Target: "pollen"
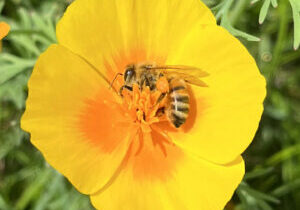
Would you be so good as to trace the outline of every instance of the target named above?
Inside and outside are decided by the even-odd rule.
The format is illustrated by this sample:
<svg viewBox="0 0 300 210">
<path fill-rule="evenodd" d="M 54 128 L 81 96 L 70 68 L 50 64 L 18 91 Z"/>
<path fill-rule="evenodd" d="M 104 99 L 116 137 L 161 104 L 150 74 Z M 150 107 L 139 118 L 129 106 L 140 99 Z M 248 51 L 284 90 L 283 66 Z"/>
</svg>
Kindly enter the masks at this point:
<svg viewBox="0 0 300 210">
<path fill-rule="evenodd" d="M 154 130 L 166 138 L 164 142 L 157 142 L 161 147 L 163 152 L 165 153 L 163 147 L 163 143 L 170 143 L 170 139 L 167 134 L 156 125 L 158 122 L 168 121 L 166 116 L 165 111 L 168 105 L 168 98 L 165 94 L 158 90 L 152 92 L 149 87 L 145 85 L 141 90 L 137 84 L 133 84 L 133 90 L 131 91 L 124 89 L 122 93 L 123 95 L 123 105 L 126 111 L 125 115 L 129 115 L 129 116 L 138 127 L 143 137 L 142 139 L 139 139 L 140 147 L 142 147 L 144 141 L 150 137 L 152 130 Z M 142 149 L 140 148 L 137 150 L 139 151 Z"/>
<path fill-rule="evenodd" d="M 164 97 L 165 94 L 158 90 L 152 92 L 148 86 L 142 87 L 142 91 L 137 84 L 133 84 L 133 90 L 131 91 L 124 89 L 122 93 L 123 95 L 123 105 L 127 111 L 127 113 L 132 119 L 135 123 L 139 124 L 144 132 L 148 132 L 150 126 L 154 123 L 167 120 L 164 111 L 166 108 L 168 102 L 167 97 Z"/>
</svg>

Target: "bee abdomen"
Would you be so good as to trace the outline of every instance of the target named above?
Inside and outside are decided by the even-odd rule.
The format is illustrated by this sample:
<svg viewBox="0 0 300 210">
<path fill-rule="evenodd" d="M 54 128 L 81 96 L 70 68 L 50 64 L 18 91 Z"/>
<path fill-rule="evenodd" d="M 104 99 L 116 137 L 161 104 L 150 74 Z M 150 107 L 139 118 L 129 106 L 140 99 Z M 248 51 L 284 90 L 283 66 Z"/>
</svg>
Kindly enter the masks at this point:
<svg viewBox="0 0 300 210">
<path fill-rule="evenodd" d="M 187 114 L 188 114 L 189 110 L 189 108 L 188 104 L 185 104 L 181 105 L 177 104 L 177 106 L 173 104 L 171 105 L 172 109 L 173 110 L 179 112 L 181 112 Z"/>
<path fill-rule="evenodd" d="M 185 123 L 188 116 L 189 110 L 189 97 L 185 97 L 184 100 L 184 102 L 180 102 L 175 100 L 171 102 L 170 112 L 169 116 L 172 123 L 176 128 L 178 128 L 183 124 Z"/>
<path fill-rule="evenodd" d="M 168 112 L 168 116 L 171 123 L 178 129 L 181 125 L 185 123 L 188 116 L 189 110 L 190 109 L 189 104 L 190 99 L 185 82 L 184 80 L 180 79 L 172 79 L 170 83 L 170 90 L 169 94 L 170 98 L 170 106 Z"/>
<path fill-rule="evenodd" d="M 185 123 L 187 118 L 188 114 L 183 112 L 177 111 L 173 111 L 171 114 L 171 121 L 173 125 L 177 128 L 178 128 L 183 124 Z"/>
<path fill-rule="evenodd" d="M 170 89 L 170 93 L 174 92 L 175 91 L 176 92 L 177 91 L 186 89 L 186 87 L 182 85 L 178 85 L 178 86 L 171 87 Z"/>
</svg>

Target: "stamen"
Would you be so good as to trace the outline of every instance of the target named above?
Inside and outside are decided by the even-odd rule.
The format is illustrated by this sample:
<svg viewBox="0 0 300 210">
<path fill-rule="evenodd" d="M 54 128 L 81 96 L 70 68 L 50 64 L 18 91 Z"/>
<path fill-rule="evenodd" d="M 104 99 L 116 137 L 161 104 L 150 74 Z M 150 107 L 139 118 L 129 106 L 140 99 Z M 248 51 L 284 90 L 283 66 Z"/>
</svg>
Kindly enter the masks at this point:
<svg viewBox="0 0 300 210">
<path fill-rule="evenodd" d="M 133 121 L 139 128 L 138 148 L 135 155 L 139 155 L 144 145 L 144 141 L 151 141 L 152 139 L 154 145 L 158 145 L 164 154 L 166 156 L 166 149 L 164 143 L 171 144 L 171 138 L 164 131 L 154 124 L 163 121 L 168 120 L 164 111 L 166 108 L 167 103 L 167 99 L 166 94 L 162 98 L 162 92 L 158 91 L 151 91 L 149 86 L 143 86 L 141 90 L 137 84 L 132 85 L 132 91 L 125 89 L 122 90 L 123 100 L 123 106 L 126 110 L 126 114 L 130 116 Z M 158 133 L 164 138 L 158 140 L 152 138 L 151 133 L 154 131 Z"/>
</svg>

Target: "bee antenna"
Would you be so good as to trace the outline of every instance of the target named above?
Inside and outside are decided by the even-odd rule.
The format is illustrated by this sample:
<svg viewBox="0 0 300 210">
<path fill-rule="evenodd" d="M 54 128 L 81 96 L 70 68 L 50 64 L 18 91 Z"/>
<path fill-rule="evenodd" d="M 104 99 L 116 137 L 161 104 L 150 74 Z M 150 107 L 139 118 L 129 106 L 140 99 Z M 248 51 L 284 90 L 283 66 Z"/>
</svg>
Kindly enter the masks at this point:
<svg viewBox="0 0 300 210">
<path fill-rule="evenodd" d="M 110 84 L 109 90 L 110 89 L 111 89 L 113 85 L 114 82 L 119 75 L 123 76 L 122 75 L 124 74 L 120 73 L 117 73 L 116 75 Z"/>
</svg>

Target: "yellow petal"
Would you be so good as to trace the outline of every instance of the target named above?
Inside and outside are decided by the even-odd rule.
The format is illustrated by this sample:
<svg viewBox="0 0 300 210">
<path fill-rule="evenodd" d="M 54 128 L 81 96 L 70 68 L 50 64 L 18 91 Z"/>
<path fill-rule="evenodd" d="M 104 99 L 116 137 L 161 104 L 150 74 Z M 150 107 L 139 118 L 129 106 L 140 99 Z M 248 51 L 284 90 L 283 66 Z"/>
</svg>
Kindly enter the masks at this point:
<svg viewBox="0 0 300 210">
<path fill-rule="evenodd" d="M 10 29 L 10 26 L 4 22 L 0 22 L 0 40 L 4 38 L 8 33 Z"/>
<path fill-rule="evenodd" d="M 266 93 L 265 80 L 259 71 L 253 58 L 241 43 L 224 29 L 217 26 L 209 26 L 205 27 L 196 27 L 181 45 L 180 49 L 169 55 L 168 64 L 177 64 L 195 66 L 209 73 L 208 77 L 203 79 L 208 86 L 207 88 L 191 86 L 192 90 L 194 96 L 191 103 L 195 103 L 195 107 L 191 111 L 187 123 L 183 127 L 182 132 L 170 133 L 176 144 L 208 160 L 219 163 L 225 163 L 230 162 L 243 152 L 251 142 L 258 127 L 263 109 L 263 103 Z"/>
<path fill-rule="evenodd" d="M 114 58 L 119 56 L 126 57 L 134 52 L 142 53 L 146 54 L 144 61 L 149 61 L 153 56 L 158 57 L 165 57 L 168 52 L 175 48 L 180 40 L 186 35 L 188 30 L 193 27 L 196 23 L 207 24 L 215 24 L 215 20 L 210 10 L 199 0 L 128 0 L 124 1 L 118 0 L 108 0 L 104 1 L 94 0 L 76 0 L 67 10 L 57 27 L 57 35 L 59 43 L 72 51 L 84 57 L 95 66 L 100 66 L 104 63 L 114 63 Z"/>
<path fill-rule="evenodd" d="M 91 200 L 94 206 L 98 209 L 102 209 L 117 210 L 121 209 L 126 210 L 151 210 L 155 209 L 164 210 L 222 210 L 226 204 L 230 199 L 235 189 L 241 181 L 244 174 L 244 162 L 240 156 L 232 163 L 225 165 L 218 165 L 211 163 L 189 154 L 181 154 L 167 177 L 162 179 L 155 176 L 151 176 L 149 172 L 156 170 L 156 163 L 148 162 L 144 162 L 143 167 L 147 175 L 141 177 L 140 155 L 131 157 L 127 166 L 107 189 L 91 196 Z M 161 155 L 157 155 L 158 147 L 153 147 L 150 150 L 148 145 L 149 154 L 155 153 L 156 158 L 163 165 L 167 162 L 173 162 L 173 158 L 168 147 L 166 156 L 160 151 Z M 165 169 L 162 169 L 161 172 L 157 172 L 156 174 L 164 173 Z"/>
<path fill-rule="evenodd" d="M 97 74 L 95 70 L 83 60 L 63 47 L 58 45 L 52 45 L 38 60 L 29 82 L 29 94 L 26 106 L 26 110 L 23 116 L 21 123 L 22 128 L 31 133 L 31 141 L 42 153 L 51 165 L 67 177 L 80 192 L 88 194 L 97 191 L 109 180 L 121 163 L 127 151 L 128 145 L 128 129 L 115 126 L 125 117 L 119 112 L 115 112 L 117 104 L 110 103 L 114 98 L 114 94 L 108 90 L 108 84 Z"/>
</svg>

